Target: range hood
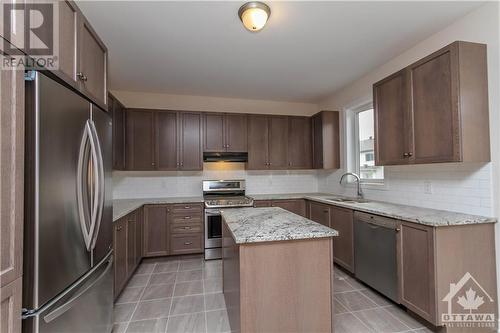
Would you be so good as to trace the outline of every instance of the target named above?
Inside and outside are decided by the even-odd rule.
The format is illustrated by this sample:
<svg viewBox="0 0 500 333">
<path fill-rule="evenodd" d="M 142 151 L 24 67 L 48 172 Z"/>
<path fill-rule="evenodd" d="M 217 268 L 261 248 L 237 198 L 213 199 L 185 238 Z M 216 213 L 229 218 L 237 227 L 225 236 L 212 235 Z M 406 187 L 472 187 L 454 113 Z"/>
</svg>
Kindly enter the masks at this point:
<svg viewBox="0 0 500 333">
<path fill-rule="evenodd" d="M 203 161 L 206 162 L 222 162 L 220 161 L 227 162 L 247 162 L 248 158 L 248 153 L 246 152 L 206 152 L 204 153 L 203 154 Z"/>
</svg>

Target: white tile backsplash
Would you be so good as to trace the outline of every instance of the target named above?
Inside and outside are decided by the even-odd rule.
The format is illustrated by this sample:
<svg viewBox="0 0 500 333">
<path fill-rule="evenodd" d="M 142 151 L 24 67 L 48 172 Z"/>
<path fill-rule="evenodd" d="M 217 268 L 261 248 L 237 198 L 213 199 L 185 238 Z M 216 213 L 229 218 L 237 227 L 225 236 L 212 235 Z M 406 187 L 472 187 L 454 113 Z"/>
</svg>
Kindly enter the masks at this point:
<svg viewBox="0 0 500 333">
<path fill-rule="evenodd" d="M 493 216 L 491 178 L 492 180 L 492 168 L 491 163 L 445 163 L 439 164 L 398 166 L 384 167 L 385 179 L 383 186 L 372 185 L 362 186 L 365 197 L 369 199 L 439 209 L 489 216 Z M 321 171 L 318 175 L 318 191 L 323 192 L 333 192 L 348 195 L 355 195 L 355 187 L 351 185 L 340 185 L 338 181 L 343 171 L 339 170 L 334 172 Z M 430 184 L 431 193 L 425 193 L 425 183 Z"/>
<path fill-rule="evenodd" d="M 299 171 L 246 171 L 244 163 L 204 163 L 204 171 L 196 172 L 165 172 L 159 171 L 155 172 L 117 171 L 113 172 L 113 181 L 114 191 L 113 195 L 115 199 L 160 197 L 171 196 L 175 197 L 184 196 L 202 196 L 202 180 L 215 179 L 246 179 L 246 193 L 251 194 L 314 192 L 318 192 L 317 171 L 313 170 Z"/>
<path fill-rule="evenodd" d="M 131 172 L 127 171 L 113 172 L 114 199 L 130 198 L 196 196 L 202 195 L 201 184 L 204 179 L 246 179 L 247 194 L 326 192 L 355 196 L 355 187 L 351 185 L 345 186 L 338 183 L 343 170 L 331 171 L 246 171 L 244 163 L 205 163 L 203 172 Z M 362 186 L 365 197 L 369 199 L 480 215 L 493 216 L 491 178 L 492 180 L 492 163 L 448 163 L 442 164 L 399 166 L 385 167 L 385 185 Z M 430 183 L 431 193 L 425 193 L 425 183 Z"/>
</svg>

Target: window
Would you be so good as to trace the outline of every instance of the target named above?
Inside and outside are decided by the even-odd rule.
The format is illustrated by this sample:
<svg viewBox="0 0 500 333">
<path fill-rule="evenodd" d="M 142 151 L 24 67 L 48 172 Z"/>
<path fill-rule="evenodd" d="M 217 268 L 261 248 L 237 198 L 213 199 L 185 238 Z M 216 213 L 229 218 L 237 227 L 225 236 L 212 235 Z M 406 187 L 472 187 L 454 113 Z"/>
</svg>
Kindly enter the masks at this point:
<svg viewBox="0 0 500 333">
<path fill-rule="evenodd" d="M 374 153 L 374 111 L 372 107 L 368 108 L 370 109 L 364 108 L 357 112 L 356 113 L 355 121 L 356 131 L 356 157 L 357 161 L 356 166 L 357 172 L 362 180 L 370 182 L 381 182 L 384 178 L 384 170 L 382 166 L 375 166 Z"/>
</svg>

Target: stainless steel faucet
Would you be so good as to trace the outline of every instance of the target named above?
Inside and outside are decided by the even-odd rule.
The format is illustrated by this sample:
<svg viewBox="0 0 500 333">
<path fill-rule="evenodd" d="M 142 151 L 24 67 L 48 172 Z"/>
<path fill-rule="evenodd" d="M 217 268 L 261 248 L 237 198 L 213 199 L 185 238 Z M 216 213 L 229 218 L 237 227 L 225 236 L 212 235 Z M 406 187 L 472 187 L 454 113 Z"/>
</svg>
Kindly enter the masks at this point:
<svg viewBox="0 0 500 333">
<path fill-rule="evenodd" d="M 341 177 L 339 183 L 342 184 L 342 181 L 345 176 L 352 176 L 356 179 L 357 185 L 357 194 L 358 198 L 363 198 L 363 195 L 360 184 L 360 178 L 357 174 L 350 172 L 346 172 L 348 173 L 344 173 Z"/>
</svg>

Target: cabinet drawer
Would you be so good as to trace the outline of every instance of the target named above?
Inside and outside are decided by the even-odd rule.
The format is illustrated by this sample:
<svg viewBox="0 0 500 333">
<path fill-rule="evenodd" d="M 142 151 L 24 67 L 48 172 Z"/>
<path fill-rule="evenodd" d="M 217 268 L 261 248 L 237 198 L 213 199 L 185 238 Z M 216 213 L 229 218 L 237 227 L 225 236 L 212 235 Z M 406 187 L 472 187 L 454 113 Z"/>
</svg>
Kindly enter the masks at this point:
<svg viewBox="0 0 500 333">
<path fill-rule="evenodd" d="M 201 223 L 193 224 L 187 223 L 179 224 L 181 223 L 177 224 L 172 224 L 170 225 L 170 229 L 171 233 L 202 233 L 203 229 Z"/>
<path fill-rule="evenodd" d="M 203 237 L 201 233 L 195 234 L 173 234 L 171 237 L 171 254 L 199 253 L 203 252 Z"/>
<path fill-rule="evenodd" d="M 172 205 L 172 213 L 177 214 L 185 214 L 188 212 L 193 213 L 191 212 L 195 212 L 201 214 L 202 214 L 203 207 L 201 203 L 187 203 L 183 204 L 176 204 Z"/>
<path fill-rule="evenodd" d="M 185 214 L 181 214 L 173 215 L 171 221 L 174 224 L 182 223 L 183 224 L 201 224 L 203 220 L 202 219 L 202 215 L 197 213 L 190 213 L 186 212 Z"/>
</svg>

